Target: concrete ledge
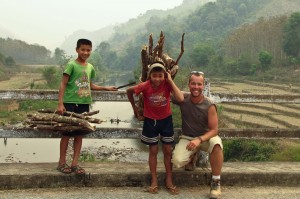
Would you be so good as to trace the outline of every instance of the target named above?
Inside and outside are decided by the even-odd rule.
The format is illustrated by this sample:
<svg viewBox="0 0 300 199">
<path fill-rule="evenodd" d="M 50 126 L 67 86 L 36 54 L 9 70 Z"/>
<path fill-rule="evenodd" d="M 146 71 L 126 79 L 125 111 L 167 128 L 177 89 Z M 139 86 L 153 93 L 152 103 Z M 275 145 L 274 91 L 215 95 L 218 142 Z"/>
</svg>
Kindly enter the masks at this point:
<svg viewBox="0 0 300 199">
<path fill-rule="evenodd" d="M 6 163 L 0 164 L 1 173 L 0 176 L 0 189 L 12 189 L 43 188 L 65 187 L 76 186 L 101 187 L 113 187 L 130 186 L 135 187 L 144 186 L 148 186 L 150 182 L 150 177 L 147 163 L 106 162 L 104 163 L 82 163 L 81 165 L 85 168 L 87 173 L 79 176 L 74 174 L 63 174 L 56 171 L 56 167 L 57 163 Z M 233 186 L 299 186 L 300 182 L 300 162 L 251 162 L 247 163 L 241 162 L 229 162 L 224 163 L 222 177 L 222 185 Z M 209 182 L 211 174 L 209 169 L 198 168 L 194 171 L 186 171 L 174 168 L 174 180 L 176 185 L 180 187 L 207 185 Z M 158 163 L 158 177 L 160 186 L 164 186 L 164 167 L 162 163 Z"/>
</svg>

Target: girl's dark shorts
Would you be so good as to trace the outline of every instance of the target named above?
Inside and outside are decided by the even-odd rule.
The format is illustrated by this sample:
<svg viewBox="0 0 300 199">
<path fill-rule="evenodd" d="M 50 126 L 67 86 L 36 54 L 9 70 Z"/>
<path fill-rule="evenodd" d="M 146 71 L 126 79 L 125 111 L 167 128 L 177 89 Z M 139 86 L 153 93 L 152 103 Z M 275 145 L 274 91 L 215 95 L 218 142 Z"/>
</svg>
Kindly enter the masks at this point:
<svg viewBox="0 0 300 199">
<path fill-rule="evenodd" d="M 66 108 L 66 111 L 77 113 L 82 114 L 80 113 L 89 112 L 89 109 L 90 105 L 88 104 L 80 104 L 68 103 L 64 103 L 64 107 Z M 61 134 L 65 136 L 69 136 L 71 137 L 83 135 L 87 134 L 87 132 L 81 131 L 74 131 L 70 132 L 65 132 Z"/>
<path fill-rule="evenodd" d="M 149 118 L 145 118 L 141 137 L 141 142 L 147 145 L 154 145 L 158 144 L 159 138 L 163 144 L 173 144 L 174 142 L 174 132 L 172 119 L 172 115 L 171 115 L 166 118 L 159 120 L 154 120 Z"/>
</svg>

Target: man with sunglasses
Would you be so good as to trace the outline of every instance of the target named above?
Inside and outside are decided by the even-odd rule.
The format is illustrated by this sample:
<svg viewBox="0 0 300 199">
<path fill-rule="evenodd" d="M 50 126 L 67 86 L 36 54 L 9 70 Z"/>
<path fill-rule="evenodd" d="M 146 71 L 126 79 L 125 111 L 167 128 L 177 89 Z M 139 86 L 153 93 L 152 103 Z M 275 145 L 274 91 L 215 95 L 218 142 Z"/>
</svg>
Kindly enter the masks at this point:
<svg viewBox="0 0 300 199">
<path fill-rule="evenodd" d="M 223 147 L 221 139 L 218 135 L 218 118 L 216 105 L 207 97 L 203 95 L 204 87 L 204 73 L 199 71 L 193 71 L 190 73 L 188 85 L 190 93 L 186 94 L 183 102 L 179 103 L 173 100 L 175 104 L 179 105 L 181 111 L 182 121 L 182 135 L 173 152 L 172 163 L 178 168 L 185 166 L 194 162 L 193 158 L 195 158 L 200 149 L 209 153 L 210 162 L 212 173 L 212 177 L 210 194 L 210 198 L 219 198 L 221 194 L 220 178 L 223 161 Z"/>
</svg>

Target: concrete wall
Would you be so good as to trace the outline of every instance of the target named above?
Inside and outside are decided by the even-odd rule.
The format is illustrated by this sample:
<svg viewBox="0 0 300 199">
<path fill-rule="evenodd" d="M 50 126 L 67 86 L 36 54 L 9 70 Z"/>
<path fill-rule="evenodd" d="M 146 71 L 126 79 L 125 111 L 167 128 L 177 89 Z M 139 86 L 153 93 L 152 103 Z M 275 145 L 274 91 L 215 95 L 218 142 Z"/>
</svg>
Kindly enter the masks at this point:
<svg viewBox="0 0 300 199">
<path fill-rule="evenodd" d="M 300 103 L 300 94 L 289 95 L 277 94 L 248 94 L 226 93 L 228 94 L 220 93 L 212 93 L 208 92 L 204 94 L 211 97 L 216 103 L 220 103 L 224 102 L 229 103 L 241 103 L 245 102 L 250 103 Z M 16 99 L 17 100 L 57 100 L 58 96 L 58 90 L 31 90 L 17 89 L 15 90 L 0 90 L 0 100 Z M 108 91 L 93 91 L 92 96 L 94 101 L 128 101 L 127 96 L 125 91 L 110 92 Z"/>
</svg>

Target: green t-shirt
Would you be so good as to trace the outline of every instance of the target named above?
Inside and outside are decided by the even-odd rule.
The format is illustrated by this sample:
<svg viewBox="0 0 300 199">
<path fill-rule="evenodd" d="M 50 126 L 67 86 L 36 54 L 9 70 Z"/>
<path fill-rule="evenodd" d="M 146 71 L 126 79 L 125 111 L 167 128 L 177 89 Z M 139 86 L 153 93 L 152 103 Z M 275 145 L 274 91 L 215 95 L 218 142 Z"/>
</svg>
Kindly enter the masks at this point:
<svg viewBox="0 0 300 199">
<path fill-rule="evenodd" d="M 70 61 L 66 66 L 64 73 L 64 74 L 68 74 L 70 77 L 68 82 L 66 88 L 63 99 L 64 103 L 88 104 L 91 104 L 92 100 L 91 95 L 91 90 L 90 86 L 91 78 L 92 80 L 95 76 L 95 71 L 94 66 L 88 63 L 85 67 L 79 64 L 74 60 L 75 61 Z"/>
</svg>

